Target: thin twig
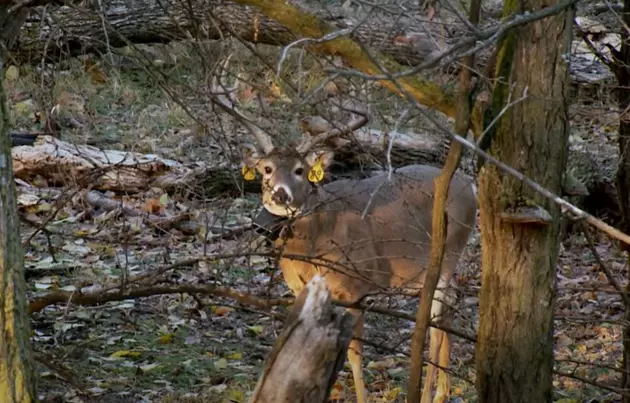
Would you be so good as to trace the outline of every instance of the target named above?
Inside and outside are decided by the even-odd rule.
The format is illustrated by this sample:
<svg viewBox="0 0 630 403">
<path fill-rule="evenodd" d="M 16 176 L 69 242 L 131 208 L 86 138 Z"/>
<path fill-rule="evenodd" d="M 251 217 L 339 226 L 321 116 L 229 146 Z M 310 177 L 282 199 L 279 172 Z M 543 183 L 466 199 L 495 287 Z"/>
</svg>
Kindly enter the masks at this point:
<svg viewBox="0 0 630 403">
<path fill-rule="evenodd" d="M 397 88 L 397 89 L 411 104 L 440 130 L 448 135 L 453 140 L 461 144 L 468 149 L 474 152 L 499 168 L 506 173 L 516 178 L 535 191 L 561 207 L 563 213 L 572 215 L 575 220 L 582 219 L 613 238 L 630 245 L 630 236 L 586 212 L 563 199 L 515 169 L 500 161 L 483 150 L 479 148 L 476 144 L 457 134 L 451 130 L 424 109 L 411 93 L 404 89 L 399 81 L 395 79 L 390 75 L 391 80 Z"/>
<path fill-rule="evenodd" d="M 449 64 L 462 57 L 473 55 L 486 48 L 490 47 L 497 39 L 506 34 L 510 30 L 523 25 L 552 16 L 573 5 L 581 0 L 563 0 L 553 6 L 545 8 L 533 13 L 520 14 L 515 16 L 509 21 L 496 27 L 491 28 L 481 31 L 476 35 L 464 39 L 458 42 L 443 52 L 428 60 L 410 69 L 395 73 L 370 75 L 354 71 L 343 71 L 335 69 L 327 69 L 326 72 L 332 72 L 347 76 L 351 76 L 360 77 L 367 80 L 390 80 L 415 75 L 424 70 L 435 67 L 441 62 L 444 64 Z M 479 41 L 484 41 L 473 47 L 472 46 Z M 457 53 L 464 49 L 468 49 L 462 53 Z"/>
<path fill-rule="evenodd" d="M 282 51 L 281 56 L 278 62 L 276 71 L 276 75 L 280 76 L 282 66 L 288 54 L 289 50 L 293 47 L 303 43 L 309 44 L 312 43 L 319 44 L 337 39 L 337 38 L 351 34 L 355 29 L 354 27 L 350 28 L 347 28 L 332 32 L 323 36 L 323 37 L 317 39 L 313 38 L 302 38 L 295 41 L 285 46 Z"/>
<path fill-rule="evenodd" d="M 626 308 L 626 309 L 630 308 L 630 300 L 627 294 L 616 280 L 613 274 L 608 266 L 604 263 L 596 249 L 594 242 L 589 232 L 588 233 L 589 229 L 584 222 L 580 222 L 579 225 L 588 243 L 590 250 L 602 271 L 606 274 L 605 275 L 610 283 L 620 295 Z"/>
<path fill-rule="evenodd" d="M 553 370 L 553 373 L 558 376 L 570 378 L 581 382 L 587 384 L 612 392 L 616 393 L 622 396 L 630 396 L 629 392 L 623 389 L 595 382 L 595 381 L 570 373 L 557 370 Z"/>
<path fill-rule="evenodd" d="M 517 99 L 512 102 L 511 99 L 512 95 L 512 91 L 508 91 L 508 98 L 505 104 L 501 110 L 485 128 L 483 132 L 479 138 L 476 143 L 478 147 L 481 145 L 484 138 L 490 131 L 493 127 L 499 120 L 507 111 L 507 110 L 528 98 L 528 87 L 525 87 L 521 97 Z"/>
</svg>

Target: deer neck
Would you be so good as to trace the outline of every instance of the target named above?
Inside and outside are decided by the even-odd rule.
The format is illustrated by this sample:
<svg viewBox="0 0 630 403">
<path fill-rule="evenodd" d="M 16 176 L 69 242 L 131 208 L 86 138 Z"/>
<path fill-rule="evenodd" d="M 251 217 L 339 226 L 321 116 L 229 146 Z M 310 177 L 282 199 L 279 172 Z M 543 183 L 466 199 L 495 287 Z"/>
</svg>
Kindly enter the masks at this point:
<svg viewBox="0 0 630 403">
<path fill-rule="evenodd" d="M 270 241 L 275 241 L 283 234 L 283 230 L 289 228 L 292 222 L 301 217 L 304 213 L 308 213 L 313 209 L 318 207 L 321 196 L 320 194 L 321 190 L 320 187 L 314 185 L 302 206 L 294 212 L 291 216 L 274 214 L 263 205 L 263 208 L 253 221 L 254 227 L 257 233 L 265 235 Z"/>
</svg>

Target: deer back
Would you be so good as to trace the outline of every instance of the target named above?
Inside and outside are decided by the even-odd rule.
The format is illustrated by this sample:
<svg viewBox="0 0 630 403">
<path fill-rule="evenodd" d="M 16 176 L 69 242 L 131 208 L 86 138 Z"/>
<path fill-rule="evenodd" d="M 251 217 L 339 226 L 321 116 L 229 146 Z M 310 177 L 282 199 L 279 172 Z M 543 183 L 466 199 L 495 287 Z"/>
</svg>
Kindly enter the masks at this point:
<svg viewBox="0 0 630 403">
<path fill-rule="evenodd" d="M 411 165 L 394 171 L 389 182 L 387 173 L 360 180 L 339 180 L 320 187 L 309 195 L 302 211 L 303 215 L 293 223 L 290 239 L 277 239 L 276 245 L 283 248 L 285 255 L 301 255 L 315 258 L 312 263 L 288 258 L 281 259 L 280 264 L 286 279 L 292 289 L 297 291 L 316 274 L 324 275 L 328 284 L 337 298 L 352 299 L 367 292 L 391 286 L 409 288 L 421 287 L 424 280 L 424 272 L 429 262 L 432 206 L 433 208 L 433 179 L 441 173 L 439 168 L 420 165 Z M 477 206 L 471 178 L 456 174 L 450 185 L 447 212 L 448 228 L 443 270 L 453 270 L 474 226 Z"/>
</svg>

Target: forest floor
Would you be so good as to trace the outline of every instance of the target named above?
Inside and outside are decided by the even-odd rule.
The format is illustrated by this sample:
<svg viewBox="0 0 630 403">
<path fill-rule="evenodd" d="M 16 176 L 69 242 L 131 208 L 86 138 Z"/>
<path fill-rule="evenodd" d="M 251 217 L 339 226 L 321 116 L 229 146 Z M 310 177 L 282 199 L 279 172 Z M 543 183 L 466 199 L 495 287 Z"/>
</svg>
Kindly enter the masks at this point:
<svg viewBox="0 0 630 403">
<path fill-rule="evenodd" d="M 38 361 L 41 396 L 63 402 L 244 402 L 254 387 L 266 357 L 282 327 L 281 318 L 287 307 L 261 310 L 209 295 L 164 294 L 91 306 L 54 305 L 31 315 L 32 339 Z M 279 273 L 266 258 L 238 255 L 259 242 L 254 234 L 207 242 L 202 234 L 191 237 L 175 231 L 163 232 L 147 226 L 142 220 L 98 211 L 72 196 L 70 184 L 65 198 L 43 200 L 35 205 L 20 205 L 20 212 L 32 222 L 47 222 L 54 234 L 23 225 L 29 300 L 55 290 L 92 292 L 122 277 L 150 273 L 168 265 L 179 266 L 163 275 L 162 284 L 220 284 L 244 293 L 267 298 L 290 294 Z M 92 69 L 74 65 L 47 76 L 25 66 L 6 81 L 16 130 L 42 129 L 41 105 L 60 105 L 56 117 L 65 141 L 154 154 L 183 161 L 228 159 L 230 151 L 214 140 L 231 132 L 197 92 L 191 92 L 191 82 L 201 82 L 197 71 L 181 62 L 174 66 L 167 63 L 149 74 L 143 70 L 101 66 Z M 615 387 L 620 379 L 621 342 L 622 302 L 605 277 L 583 235 L 575 233 L 563 241 L 558 264 L 556 317 L 554 335 L 555 369 L 571 376 L 554 376 L 554 400 L 566 402 L 616 402 L 620 396 L 579 379 Z M 412 323 L 368 312 L 364 366 L 371 402 L 404 402 Z M 212 212 L 215 227 L 248 223 L 259 207 L 258 195 L 186 194 L 165 194 L 159 188 L 120 197 L 126 204 L 168 216 L 183 211 Z M 454 327 L 474 335 L 478 324 L 478 294 L 480 287 L 480 240 L 477 232 L 469 244 L 455 281 L 458 291 Z M 608 104 L 573 105 L 573 141 L 603 145 L 614 150 L 616 122 Z M 453 402 L 475 402 L 474 344 L 453 336 L 452 364 L 455 375 L 452 382 Z M 253 87 L 240 88 L 240 100 L 253 102 L 260 93 L 270 104 L 291 105 L 283 97 L 282 88 L 253 65 L 242 64 L 245 75 L 264 85 L 259 91 Z M 625 284 L 625 257 L 608 238 L 597 235 L 595 248 L 621 284 Z M 352 375 L 346 364 L 333 391 L 332 401 L 354 402 Z M 393 297 L 377 301 L 391 309 L 414 315 L 416 301 Z M 401 110 L 395 99 L 375 94 L 376 102 L 389 103 L 389 111 Z M 381 124 L 396 120 L 385 111 Z M 211 257 L 218 253 L 234 255 L 217 259 Z M 199 261 L 180 265 L 192 258 Z"/>
</svg>

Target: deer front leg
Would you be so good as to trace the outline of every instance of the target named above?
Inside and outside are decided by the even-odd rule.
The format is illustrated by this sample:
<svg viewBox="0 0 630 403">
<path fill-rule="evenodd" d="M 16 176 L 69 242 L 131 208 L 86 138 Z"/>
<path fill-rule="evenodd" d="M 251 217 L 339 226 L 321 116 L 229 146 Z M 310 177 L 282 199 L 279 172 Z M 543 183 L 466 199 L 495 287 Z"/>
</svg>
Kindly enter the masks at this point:
<svg viewBox="0 0 630 403">
<path fill-rule="evenodd" d="M 422 396 L 421 403 L 431 403 L 433 385 L 437 371 L 438 378 L 436 394 L 432 401 L 435 403 L 442 403 L 446 401 L 450 394 L 450 379 L 449 374 L 437 367 L 448 368 L 450 359 L 450 340 L 448 334 L 438 329 L 431 327 L 429 331 L 429 363 L 427 363 L 427 367 Z M 431 308 L 431 320 L 443 325 L 450 322 L 448 317 L 450 312 L 449 306 L 454 298 L 449 294 L 447 289 L 449 281 L 442 277 L 439 281 L 436 289 L 434 295 Z"/>
<path fill-rule="evenodd" d="M 442 369 L 439 369 L 438 374 L 438 378 L 435 398 L 433 402 L 436 403 L 443 403 L 447 401 L 450 395 L 451 384 L 450 381 L 450 374 Z M 439 364 L 441 368 L 448 368 L 450 365 L 450 352 L 451 346 L 450 335 L 445 332 L 441 332 L 443 333 L 441 342 Z"/>
<path fill-rule="evenodd" d="M 355 324 L 354 333 L 354 339 L 350 342 L 348 350 L 348 360 L 352 370 L 356 394 L 357 396 L 357 403 L 367 403 L 365 384 L 362 369 L 362 343 L 358 340 L 362 338 L 364 323 L 363 312 L 355 310 L 349 310 L 358 317 Z"/>
</svg>

